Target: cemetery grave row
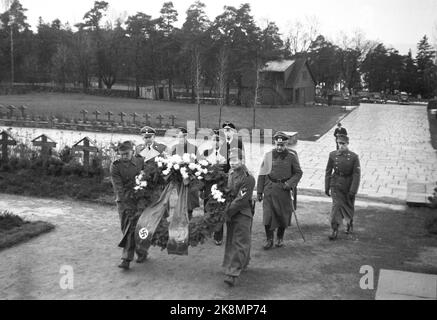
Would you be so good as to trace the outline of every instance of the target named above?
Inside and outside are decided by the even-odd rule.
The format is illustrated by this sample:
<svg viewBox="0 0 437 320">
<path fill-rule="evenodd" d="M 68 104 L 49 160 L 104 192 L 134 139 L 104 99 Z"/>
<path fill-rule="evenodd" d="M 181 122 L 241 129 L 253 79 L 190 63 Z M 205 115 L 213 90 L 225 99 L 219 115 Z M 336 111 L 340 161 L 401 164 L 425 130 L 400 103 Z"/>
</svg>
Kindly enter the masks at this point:
<svg viewBox="0 0 437 320">
<path fill-rule="evenodd" d="M 0 125 L 6 126 L 25 127 L 47 128 L 67 130 L 73 130 L 97 132 L 128 133 L 138 133 L 139 128 L 146 125 L 155 127 L 158 136 L 164 136 L 167 129 L 176 127 L 176 117 L 173 115 L 168 116 L 168 119 L 160 114 L 156 117 L 148 113 L 140 114 L 135 112 L 130 114 L 123 112 L 116 114 L 110 111 L 103 114 L 98 109 L 91 112 L 85 109 L 82 109 L 78 118 L 48 116 L 44 115 L 42 116 L 29 113 L 29 107 L 24 105 L 17 107 L 13 105 L 7 106 L 0 104 Z"/>
</svg>

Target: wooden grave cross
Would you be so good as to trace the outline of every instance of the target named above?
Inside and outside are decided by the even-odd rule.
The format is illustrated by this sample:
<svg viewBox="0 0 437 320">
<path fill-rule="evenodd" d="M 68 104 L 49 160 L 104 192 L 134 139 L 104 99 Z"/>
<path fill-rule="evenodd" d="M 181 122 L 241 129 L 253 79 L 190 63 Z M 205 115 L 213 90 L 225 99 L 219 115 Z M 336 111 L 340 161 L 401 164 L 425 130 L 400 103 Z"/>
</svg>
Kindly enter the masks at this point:
<svg viewBox="0 0 437 320">
<path fill-rule="evenodd" d="M 131 114 L 131 115 L 133 119 L 133 123 L 135 126 L 136 122 L 136 118 L 140 115 L 135 112 Z"/>
<path fill-rule="evenodd" d="M 14 111 L 16 108 L 14 105 L 9 105 L 8 108 L 10 113 L 9 114 L 8 118 L 11 119 L 13 115 Z"/>
<path fill-rule="evenodd" d="M 73 145 L 72 150 L 73 151 L 79 151 L 83 152 L 84 157 L 83 160 L 84 167 L 87 168 L 89 167 L 90 157 L 90 153 L 93 152 L 98 152 L 98 148 L 94 146 L 91 145 L 89 137 L 85 137 Z M 83 142 L 83 144 L 82 145 L 79 143 Z"/>
<path fill-rule="evenodd" d="M 48 158 L 51 152 L 51 148 L 52 148 L 56 147 L 57 143 L 44 134 L 43 134 L 32 140 L 32 143 L 34 146 L 41 147 L 41 154 L 43 161 L 47 161 Z"/>
<path fill-rule="evenodd" d="M 79 112 L 82 114 L 83 118 L 83 122 L 85 123 L 87 122 L 87 118 L 86 116 L 88 112 L 86 109 L 84 109 Z"/>
<path fill-rule="evenodd" d="M 22 118 L 25 119 L 26 117 L 26 112 L 25 114 L 26 109 L 27 109 L 29 108 L 24 105 L 22 105 L 19 107 L 21 114 Z"/>
<path fill-rule="evenodd" d="M 100 111 L 96 110 L 92 113 L 95 115 L 95 121 L 98 122 L 98 118 L 101 113 Z"/>
<path fill-rule="evenodd" d="M 7 160 L 8 162 L 8 146 L 15 145 L 17 144 L 16 140 L 11 137 L 7 131 L 3 130 L 1 133 L 1 138 L 0 143 L 2 147 L 1 149 L 2 151 L 2 160 L 6 162 Z"/>
<path fill-rule="evenodd" d="M 171 121 L 171 126 L 174 127 L 175 125 L 175 121 L 176 117 L 174 115 L 170 115 L 169 117 Z"/>
<path fill-rule="evenodd" d="M 159 126 L 162 127 L 162 120 L 165 118 L 161 115 L 160 114 L 157 118 L 157 119 L 159 122 Z"/>
<path fill-rule="evenodd" d="M 121 124 L 122 123 L 124 123 L 124 116 L 128 115 L 127 114 L 123 112 L 121 112 L 118 114 L 120 117 Z"/>
<path fill-rule="evenodd" d="M 109 122 L 111 121 L 111 117 L 113 114 L 113 112 L 109 111 L 104 114 L 107 115 L 108 119 L 108 123 Z"/>
<path fill-rule="evenodd" d="M 147 113 L 145 114 L 143 114 L 143 116 L 146 120 L 146 125 L 150 125 L 150 121 L 151 115 Z"/>
</svg>

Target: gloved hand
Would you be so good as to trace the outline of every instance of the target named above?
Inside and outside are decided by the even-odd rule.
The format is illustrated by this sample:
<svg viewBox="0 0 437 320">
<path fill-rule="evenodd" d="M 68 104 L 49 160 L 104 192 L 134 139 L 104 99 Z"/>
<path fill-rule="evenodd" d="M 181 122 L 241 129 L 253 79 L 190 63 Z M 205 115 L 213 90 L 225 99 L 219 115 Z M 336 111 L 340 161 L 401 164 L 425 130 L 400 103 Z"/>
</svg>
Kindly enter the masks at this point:
<svg viewBox="0 0 437 320">
<path fill-rule="evenodd" d="M 262 193 L 258 193 L 257 195 L 257 199 L 260 203 L 263 199 L 263 194 Z"/>
<path fill-rule="evenodd" d="M 331 196 L 330 191 L 331 190 L 327 189 L 326 188 L 325 193 L 329 198 Z"/>
<path fill-rule="evenodd" d="M 283 190 L 288 191 L 292 190 L 291 189 L 291 187 L 287 184 L 289 183 L 286 182 L 282 183 L 282 186 Z"/>
</svg>

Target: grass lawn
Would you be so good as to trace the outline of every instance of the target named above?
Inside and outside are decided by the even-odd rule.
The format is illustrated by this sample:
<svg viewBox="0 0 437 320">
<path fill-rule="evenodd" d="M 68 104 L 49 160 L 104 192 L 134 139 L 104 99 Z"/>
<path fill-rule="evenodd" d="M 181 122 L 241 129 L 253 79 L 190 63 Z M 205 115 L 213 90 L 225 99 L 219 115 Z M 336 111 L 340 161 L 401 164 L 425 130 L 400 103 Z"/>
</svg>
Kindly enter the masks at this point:
<svg viewBox="0 0 437 320">
<path fill-rule="evenodd" d="M 10 247 L 18 243 L 25 241 L 38 235 L 49 231 L 54 229 L 54 225 L 46 222 L 40 221 L 30 222 L 24 220 L 18 216 L 5 211 L 6 212 L 0 212 L 0 250 L 6 248 Z"/>
<path fill-rule="evenodd" d="M 82 119 L 80 112 L 83 108 L 89 111 L 88 118 L 94 119 L 93 111 L 97 110 L 101 112 L 100 119 L 107 118 L 104 114 L 108 111 L 112 111 L 115 115 L 122 111 L 129 114 L 135 112 L 141 115 L 147 113 L 152 115 L 152 121 L 157 122 L 156 117 L 160 114 L 164 117 L 163 124 L 170 123 L 169 115 L 174 115 L 176 119 L 176 125 L 186 125 L 186 120 L 197 120 L 197 105 L 175 102 L 103 97 L 81 94 L 37 93 L 32 94 L 0 96 L 0 105 L 6 106 L 11 105 L 17 106 L 25 105 L 29 107 L 27 113 L 36 115 L 59 116 Z M 256 127 L 268 129 L 299 132 L 299 138 L 303 140 L 315 140 L 329 130 L 341 118 L 349 112 L 339 107 L 294 107 L 290 108 L 256 108 Z M 222 119 L 232 121 L 239 129 L 252 127 L 252 109 L 241 107 L 232 106 L 223 108 Z M 201 126 L 213 128 L 218 126 L 219 110 L 218 106 L 212 105 L 201 105 Z M 117 121 L 121 118 L 116 116 Z"/>
</svg>

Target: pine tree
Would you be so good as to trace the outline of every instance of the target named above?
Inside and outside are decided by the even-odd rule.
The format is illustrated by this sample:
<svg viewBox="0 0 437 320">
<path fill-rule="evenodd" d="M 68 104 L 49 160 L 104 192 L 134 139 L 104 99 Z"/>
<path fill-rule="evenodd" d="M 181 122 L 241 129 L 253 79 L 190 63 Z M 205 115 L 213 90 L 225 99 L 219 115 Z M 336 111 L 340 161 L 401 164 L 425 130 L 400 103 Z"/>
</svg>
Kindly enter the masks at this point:
<svg viewBox="0 0 437 320">
<path fill-rule="evenodd" d="M 418 51 L 416 57 L 417 70 L 418 92 L 425 98 L 429 98 L 436 94 L 437 80 L 437 67 L 434 62 L 436 52 L 429 43 L 426 34 L 419 42 L 417 47 Z"/>
</svg>

